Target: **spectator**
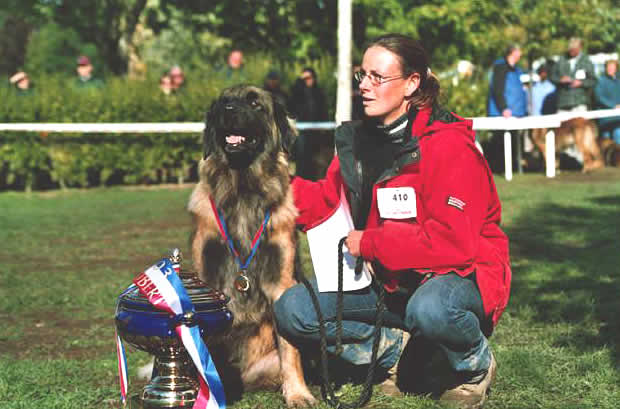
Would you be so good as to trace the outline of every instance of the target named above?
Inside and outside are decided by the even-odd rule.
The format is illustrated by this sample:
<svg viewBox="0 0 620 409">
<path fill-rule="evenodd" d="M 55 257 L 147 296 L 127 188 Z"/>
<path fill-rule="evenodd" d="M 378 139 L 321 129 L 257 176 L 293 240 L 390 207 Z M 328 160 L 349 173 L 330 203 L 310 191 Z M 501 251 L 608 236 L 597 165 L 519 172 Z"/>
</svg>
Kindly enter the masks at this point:
<svg viewBox="0 0 620 409">
<path fill-rule="evenodd" d="M 180 66 L 176 65 L 171 67 L 169 71 L 169 75 L 171 80 L 171 88 L 172 92 L 177 93 L 185 90 L 186 84 L 185 74 L 184 73 Z"/>
<path fill-rule="evenodd" d="M 302 70 L 301 75 L 296 81 L 292 89 L 290 99 L 288 105 L 289 110 L 299 122 L 314 122 L 327 120 L 327 108 L 324 94 L 318 83 L 316 73 L 313 68 L 307 67 Z M 297 175 L 307 179 L 315 180 L 318 176 L 312 167 L 312 158 L 320 143 L 321 131 L 300 131 L 296 144 L 295 150 L 296 170 Z"/>
<path fill-rule="evenodd" d="M 593 64 L 587 55 L 582 52 L 582 40 L 579 38 L 570 38 L 568 45 L 568 50 L 567 55 L 561 56 L 551 73 L 550 80 L 557 86 L 557 106 L 558 112 L 568 112 L 575 111 L 580 112 L 588 110 L 589 100 L 589 94 L 596 82 Z"/>
<path fill-rule="evenodd" d="M 523 72 L 517 65 L 522 53 L 520 46 L 512 44 L 505 50 L 504 57 L 495 61 L 492 72 L 487 107 L 487 114 L 492 117 L 501 116 L 506 117 L 524 117 L 527 113 L 527 96 L 520 78 Z M 503 148 L 504 131 L 494 131 L 485 153 L 491 169 L 495 172 L 504 172 Z M 514 130 L 511 134 L 513 146 L 521 146 L 515 143 L 517 138 L 521 138 L 521 132 Z"/>
<path fill-rule="evenodd" d="M 286 93 L 282 88 L 281 83 L 281 76 L 276 70 L 272 70 L 268 72 L 265 78 L 263 86 L 264 89 L 270 91 L 276 100 L 286 107 L 288 97 Z"/>
<path fill-rule="evenodd" d="M 33 93 L 29 77 L 24 71 L 19 71 L 10 77 L 9 81 L 14 87 L 18 95 L 29 95 Z"/>
<path fill-rule="evenodd" d="M 512 45 L 507 48 L 504 58 L 498 60 L 494 63 L 489 92 L 487 111 L 489 116 L 501 116 L 508 117 L 512 116 L 521 117 L 526 115 L 526 94 L 520 79 L 521 74 L 523 73 L 517 64 L 521 57 L 521 48 L 517 45 Z"/>
<path fill-rule="evenodd" d="M 230 79 L 234 79 L 238 81 L 245 81 L 244 64 L 244 56 L 242 51 L 238 49 L 230 51 L 227 61 L 226 74 L 226 78 Z"/>
<path fill-rule="evenodd" d="M 538 82 L 534 83 L 531 89 L 532 103 L 530 114 L 533 115 L 546 115 L 556 113 L 555 98 L 555 93 L 556 87 L 548 78 L 548 68 L 546 63 L 540 66 L 537 71 L 539 78 Z"/>
<path fill-rule="evenodd" d="M 605 73 L 599 77 L 598 82 L 595 88 L 594 92 L 597 108 L 604 109 L 609 109 L 620 108 L 620 79 L 618 76 L 618 61 L 614 60 L 608 60 L 605 65 Z M 620 116 L 602 118 L 598 120 L 599 128 L 601 132 L 601 136 L 606 139 L 611 138 L 616 144 L 620 144 Z"/>
<path fill-rule="evenodd" d="M 173 88 L 172 79 L 169 73 L 168 72 L 164 72 L 161 76 L 159 82 L 159 87 L 162 93 L 166 95 L 170 95 L 173 91 Z"/>
<path fill-rule="evenodd" d="M 77 60 L 77 66 L 76 70 L 78 76 L 75 83 L 77 88 L 90 89 L 97 89 L 102 87 L 103 83 L 100 79 L 93 76 L 93 72 L 94 68 L 90 60 L 87 56 L 80 56 Z"/>
</svg>

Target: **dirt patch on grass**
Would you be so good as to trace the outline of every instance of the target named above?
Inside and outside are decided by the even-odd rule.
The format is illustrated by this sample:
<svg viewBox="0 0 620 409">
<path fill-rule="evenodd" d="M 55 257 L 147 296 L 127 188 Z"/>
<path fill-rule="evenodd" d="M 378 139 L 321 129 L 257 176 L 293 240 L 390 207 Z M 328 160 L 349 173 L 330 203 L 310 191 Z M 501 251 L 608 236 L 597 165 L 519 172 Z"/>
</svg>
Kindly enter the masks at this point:
<svg viewBox="0 0 620 409">
<path fill-rule="evenodd" d="M 99 328 L 114 329 L 113 319 L 96 319 L 86 320 L 72 319 L 57 312 L 39 312 L 25 314 L 17 318 L 7 314 L 0 315 L 0 320 L 5 323 L 5 328 L 14 328 L 6 337 L 0 336 L 0 352 L 19 359 L 30 358 L 43 359 L 47 358 L 90 359 L 100 355 L 114 353 L 114 347 L 113 338 L 110 339 L 109 347 L 102 348 L 93 346 L 94 342 L 90 342 L 86 345 L 81 344 L 78 340 L 90 337 L 98 337 Z"/>
</svg>

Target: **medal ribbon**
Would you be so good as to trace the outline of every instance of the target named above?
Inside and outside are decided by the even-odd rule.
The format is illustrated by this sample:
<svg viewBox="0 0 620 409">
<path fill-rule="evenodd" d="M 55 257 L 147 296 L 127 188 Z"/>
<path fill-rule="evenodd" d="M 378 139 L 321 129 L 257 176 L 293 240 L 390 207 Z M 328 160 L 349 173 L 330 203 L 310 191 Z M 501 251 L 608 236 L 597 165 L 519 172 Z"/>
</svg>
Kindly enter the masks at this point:
<svg viewBox="0 0 620 409">
<path fill-rule="evenodd" d="M 179 265 L 173 265 L 166 257 L 133 280 L 133 281 L 143 295 L 147 297 L 152 305 L 173 315 L 180 323 L 174 328 L 195 365 L 199 376 L 200 388 L 193 409 L 226 409 L 226 404 L 224 390 L 221 380 L 205 344 L 200 335 L 200 330 L 198 326 L 189 326 L 183 323 L 183 319 L 196 313 L 194 307 L 177 273 Z M 121 365 L 119 360 L 119 372 L 121 376 L 121 398 L 123 403 L 126 396 L 126 384 L 123 392 L 123 377 L 126 381 L 126 367 L 123 375 L 121 371 Z M 121 339 L 117 337 L 117 343 Z"/>
<path fill-rule="evenodd" d="M 214 212 L 218 217 L 218 226 L 223 237 L 227 241 L 231 254 L 233 255 L 241 270 L 245 271 L 249 265 L 257 250 L 260 243 L 260 240 L 267 224 L 270 218 L 270 211 L 267 209 L 264 220 L 259 229 L 255 234 L 252 241 L 250 254 L 244 263 L 242 263 L 238 252 L 235 248 L 232 239 L 228 234 L 225 220 L 222 213 L 217 208 L 213 198 L 210 197 L 211 204 Z"/>
</svg>

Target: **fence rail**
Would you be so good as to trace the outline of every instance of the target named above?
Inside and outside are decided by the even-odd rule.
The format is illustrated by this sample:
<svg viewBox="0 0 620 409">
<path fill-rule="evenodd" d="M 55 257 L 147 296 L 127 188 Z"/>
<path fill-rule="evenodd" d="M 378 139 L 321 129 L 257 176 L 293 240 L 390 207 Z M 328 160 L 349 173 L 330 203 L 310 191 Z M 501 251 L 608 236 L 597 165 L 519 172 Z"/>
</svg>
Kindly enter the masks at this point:
<svg viewBox="0 0 620 409">
<path fill-rule="evenodd" d="M 566 112 L 549 115 L 504 118 L 500 117 L 473 117 L 473 130 L 506 130 L 504 137 L 505 175 L 507 180 L 512 180 L 512 143 L 509 131 L 531 129 L 550 129 L 547 135 L 546 170 L 546 176 L 555 177 L 555 138 L 553 129 L 560 127 L 561 123 L 573 118 L 599 119 L 607 117 L 620 116 L 620 108 L 581 112 Z M 0 131 L 28 132 L 69 133 L 130 133 L 134 134 L 147 133 L 202 133 L 204 129 L 204 122 L 177 122 L 159 123 L 154 123 L 0 123 Z M 336 122 L 300 122 L 295 125 L 300 130 L 330 130 L 336 127 Z M 520 146 L 516 153 L 520 154 Z"/>
</svg>

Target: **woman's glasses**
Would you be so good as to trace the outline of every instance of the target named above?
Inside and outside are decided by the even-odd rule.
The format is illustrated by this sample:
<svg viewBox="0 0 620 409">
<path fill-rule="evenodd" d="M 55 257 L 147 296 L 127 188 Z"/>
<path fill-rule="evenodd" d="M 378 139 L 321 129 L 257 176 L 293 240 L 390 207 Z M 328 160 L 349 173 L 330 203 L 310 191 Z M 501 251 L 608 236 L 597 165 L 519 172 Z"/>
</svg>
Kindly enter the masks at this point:
<svg viewBox="0 0 620 409">
<path fill-rule="evenodd" d="M 372 86 L 378 86 L 384 83 L 398 79 L 404 78 L 406 77 L 402 75 L 394 76 L 382 76 L 379 74 L 370 72 L 369 74 L 363 70 L 359 70 L 354 73 L 354 79 L 360 84 L 367 76 Z"/>
</svg>

